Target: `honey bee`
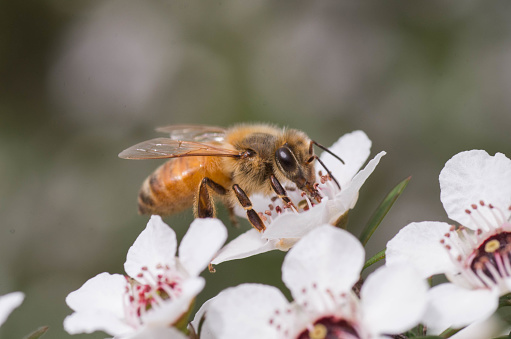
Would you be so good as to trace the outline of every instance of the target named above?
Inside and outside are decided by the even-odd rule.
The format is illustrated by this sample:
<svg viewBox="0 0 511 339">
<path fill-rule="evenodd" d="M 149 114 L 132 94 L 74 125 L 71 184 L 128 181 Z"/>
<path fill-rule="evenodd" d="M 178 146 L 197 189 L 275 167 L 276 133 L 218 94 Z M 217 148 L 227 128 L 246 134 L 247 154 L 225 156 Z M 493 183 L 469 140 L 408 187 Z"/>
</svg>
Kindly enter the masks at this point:
<svg viewBox="0 0 511 339">
<path fill-rule="evenodd" d="M 214 197 L 218 197 L 228 208 L 233 219 L 233 207 L 239 203 L 246 211 L 249 222 L 260 232 L 265 231 L 265 226 L 259 214 L 253 210 L 249 196 L 255 193 L 269 195 L 274 192 L 287 206 L 293 204 L 287 195 L 283 185 L 293 184 L 312 199 L 322 200 L 317 188 L 314 163 L 317 159 L 331 176 L 330 172 L 314 153 L 313 145 L 324 149 L 342 162 L 340 158 L 323 146 L 312 140 L 303 132 L 295 129 L 279 128 L 266 124 L 242 124 L 227 129 L 220 127 L 200 125 L 176 125 L 158 128 L 157 131 L 171 134 L 169 138 L 157 138 L 137 144 L 121 152 L 118 157 L 126 159 L 170 159 L 154 171 L 143 183 L 138 196 L 138 209 L 140 214 L 151 214 L 166 215 L 177 213 L 194 205 L 194 215 L 199 218 L 216 217 Z"/>
</svg>

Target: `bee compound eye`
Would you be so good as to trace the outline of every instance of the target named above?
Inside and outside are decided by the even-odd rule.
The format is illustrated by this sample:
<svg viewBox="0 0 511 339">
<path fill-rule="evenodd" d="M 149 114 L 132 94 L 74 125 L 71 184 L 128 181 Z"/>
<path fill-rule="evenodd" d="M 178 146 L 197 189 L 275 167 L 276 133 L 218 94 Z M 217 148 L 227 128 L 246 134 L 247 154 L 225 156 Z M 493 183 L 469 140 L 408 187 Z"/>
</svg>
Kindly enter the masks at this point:
<svg viewBox="0 0 511 339">
<path fill-rule="evenodd" d="M 283 170 L 287 172 L 291 172 L 295 170 L 296 168 L 296 162 L 294 157 L 290 150 L 286 147 L 280 147 L 276 152 L 276 157 Z"/>
</svg>

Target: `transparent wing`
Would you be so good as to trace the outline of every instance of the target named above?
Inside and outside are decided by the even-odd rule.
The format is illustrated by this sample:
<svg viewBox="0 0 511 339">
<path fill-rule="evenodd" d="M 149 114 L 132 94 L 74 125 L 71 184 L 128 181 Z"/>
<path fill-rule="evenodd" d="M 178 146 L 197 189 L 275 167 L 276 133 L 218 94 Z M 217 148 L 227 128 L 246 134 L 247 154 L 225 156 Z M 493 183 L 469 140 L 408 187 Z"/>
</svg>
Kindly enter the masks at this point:
<svg viewBox="0 0 511 339">
<path fill-rule="evenodd" d="M 119 153 L 119 158 L 130 159 L 157 159 L 190 156 L 214 156 L 237 157 L 241 155 L 239 151 L 229 149 L 214 145 L 191 141 L 175 140 L 168 138 L 156 138 L 135 145 Z"/>
<path fill-rule="evenodd" d="M 226 129 L 222 127 L 203 125 L 171 125 L 157 128 L 156 131 L 170 134 L 170 139 L 177 140 L 185 141 L 206 142 L 222 142 L 225 138 Z"/>
</svg>

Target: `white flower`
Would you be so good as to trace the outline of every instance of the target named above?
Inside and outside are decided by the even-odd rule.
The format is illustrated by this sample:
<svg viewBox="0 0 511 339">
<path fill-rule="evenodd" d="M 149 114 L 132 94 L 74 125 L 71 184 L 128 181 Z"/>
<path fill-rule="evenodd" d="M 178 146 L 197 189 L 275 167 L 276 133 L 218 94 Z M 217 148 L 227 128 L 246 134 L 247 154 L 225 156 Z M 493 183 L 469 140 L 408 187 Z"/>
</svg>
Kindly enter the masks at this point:
<svg viewBox="0 0 511 339">
<path fill-rule="evenodd" d="M 353 285 L 358 281 L 364 261 L 364 249 L 358 240 L 348 232 L 330 225 L 322 225 L 309 233 L 294 246 L 285 257 L 282 269 L 283 281 L 291 291 L 294 301 L 290 303 L 276 287 L 256 284 L 243 284 L 236 287 L 227 289 L 206 303 L 197 314 L 193 323 L 196 330 L 201 317 L 205 314 L 205 320 L 201 328 L 201 339 L 221 338 L 226 339 L 242 338 L 246 339 L 325 338 L 378 338 L 384 334 L 400 333 L 409 329 L 418 323 L 425 309 L 427 284 L 410 265 L 405 265 L 380 268 L 368 277 L 360 292 L 360 299 L 352 291 Z"/>
<path fill-rule="evenodd" d="M 21 292 L 14 292 L 1 296 L 0 297 L 0 327 L 4 323 L 12 311 L 19 306 L 20 306 L 24 299 L 24 294 Z"/>
<path fill-rule="evenodd" d="M 336 224 L 343 215 L 355 206 L 360 188 L 378 164 L 385 152 L 381 152 L 367 164 L 363 170 L 359 171 L 370 154 L 371 142 L 363 131 L 356 131 L 343 136 L 329 148 L 335 154 L 341 157 L 345 163 L 345 165 L 326 152 L 322 153 L 320 158 L 340 184 L 341 189 L 338 188 L 334 181 L 324 175 L 327 171 L 319 165 L 316 166 L 320 182 L 318 188 L 323 197 L 320 203 L 313 203 L 298 190 L 292 188 L 287 190 L 288 195 L 298 209 L 284 207 L 283 203 L 275 197 L 267 197 L 260 195 L 254 195 L 250 197 L 254 210 L 259 212 L 267 227 L 266 231 L 260 233 L 254 229 L 249 230 L 233 240 L 223 248 L 213 260 L 211 264 L 218 264 L 225 261 L 243 258 L 276 249 L 287 251 L 301 238 L 311 230 L 324 223 Z M 237 211 L 238 215 L 246 217 L 246 212 L 240 207 Z"/>
<path fill-rule="evenodd" d="M 207 266 L 213 256 L 223 244 L 227 236 L 226 227 L 217 219 L 196 219 L 190 226 L 179 247 L 179 258 L 176 257 L 177 242 L 175 232 L 164 223 L 159 216 L 152 216 L 145 229 L 138 237 L 128 252 L 124 266 L 128 277 L 117 274 L 102 273 L 90 279 L 79 289 L 69 294 L 66 299 L 67 304 L 75 312 L 64 320 L 64 328 L 69 334 L 88 333 L 100 330 L 119 338 L 160 338 L 179 332 L 171 328 L 189 309 L 195 297 L 204 287 L 204 279 L 198 276 Z M 169 333 L 166 336 L 158 334 Z"/>
<path fill-rule="evenodd" d="M 457 154 L 448 161 L 440 174 L 441 200 L 448 216 L 462 225 L 458 228 L 442 222 L 428 222 L 412 223 L 403 228 L 388 244 L 386 255 L 388 265 L 403 262 L 409 262 L 416 265 L 424 277 L 444 273 L 451 282 L 438 285 L 430 290 L 431 301 L 426 317 L 425 322 L 433 332 L 438 332 L 449 327 L 458 328 L 487 318 L 498 308 L 498 297 L 511 291 L 511 225 L 509 221 L 511 214 L 511 161 L 501 153 L 491 156 L 480 150 L 473 150 Z"/>
</svg>

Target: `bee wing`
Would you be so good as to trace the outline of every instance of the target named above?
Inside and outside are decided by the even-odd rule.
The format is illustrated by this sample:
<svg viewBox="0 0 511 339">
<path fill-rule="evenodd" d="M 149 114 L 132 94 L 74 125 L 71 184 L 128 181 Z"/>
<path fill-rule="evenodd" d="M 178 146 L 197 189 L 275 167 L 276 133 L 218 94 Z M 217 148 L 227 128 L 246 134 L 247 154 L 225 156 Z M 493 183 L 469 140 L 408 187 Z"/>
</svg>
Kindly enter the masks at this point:
<svg viewBox="0 0 511 339">
<path fill-rule="evenodd" d="M 155 159 L 170 158 L 190 156 L 215 156 L 238 157 L 241 155 L 240 151 L 229 149 L 214 145 L 190 141 L 176 140 L 168 138 L 155 138 L 135 145 L 121 152 L 118 156 L 125 159 Z"/>
<path fill-rule="evenodd" d="M 203 125 L 171 125 L 157 128 L 156 131 L 170 134 L 170 139 L 177 140 L 185 141 L 206 142 L 216 142 L 221 143 L 225 138 L 226 129 L 222 127 Z"/>
</svg>

